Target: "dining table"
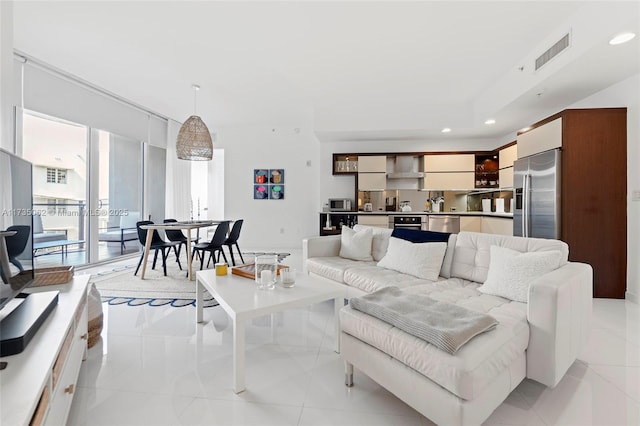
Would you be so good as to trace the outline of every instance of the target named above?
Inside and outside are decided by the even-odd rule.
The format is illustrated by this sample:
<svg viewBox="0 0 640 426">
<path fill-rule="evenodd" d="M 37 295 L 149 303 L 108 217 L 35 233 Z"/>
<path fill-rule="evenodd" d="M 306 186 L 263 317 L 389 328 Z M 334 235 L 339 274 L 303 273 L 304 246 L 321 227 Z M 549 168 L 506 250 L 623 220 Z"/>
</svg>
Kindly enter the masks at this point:
<svg viewBox="0 0 640 426">
<path fill-rule="evenodd" d="M 188 280 L 194 280 L 193 270 L 192 272 L 191 230 L 203 228 L 217 225 L 223 222 L 225 220 L 190 220 L 174 222 L 149 224 L 140 226 L 141 229 L 147 230 L 147 235 L 145 244 L 142 268 L 140 278 L 144 279 L 147 262 L 150 250 L 153 232 L 163 230 L 186 230 L 187 245 L 188 275 Z"/>
</svg>

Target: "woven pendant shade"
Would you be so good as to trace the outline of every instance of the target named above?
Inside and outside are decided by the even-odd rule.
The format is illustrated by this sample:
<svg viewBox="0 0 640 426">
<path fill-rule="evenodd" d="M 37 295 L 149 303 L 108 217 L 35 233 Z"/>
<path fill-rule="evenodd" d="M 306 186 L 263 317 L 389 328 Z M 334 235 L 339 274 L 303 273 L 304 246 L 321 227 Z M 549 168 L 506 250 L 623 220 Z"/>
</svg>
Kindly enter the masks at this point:
<svg viewBox="0 0 640 426">
<path fill-rule="evenodd" d="M 197 161 L 211 160 L 213 156 L 213 146 L 211 137 L 208 128 L 199 116 L 191 115 L 180 129 L 177 137 L 176 148 L 178 159 Z"/>
</svg>

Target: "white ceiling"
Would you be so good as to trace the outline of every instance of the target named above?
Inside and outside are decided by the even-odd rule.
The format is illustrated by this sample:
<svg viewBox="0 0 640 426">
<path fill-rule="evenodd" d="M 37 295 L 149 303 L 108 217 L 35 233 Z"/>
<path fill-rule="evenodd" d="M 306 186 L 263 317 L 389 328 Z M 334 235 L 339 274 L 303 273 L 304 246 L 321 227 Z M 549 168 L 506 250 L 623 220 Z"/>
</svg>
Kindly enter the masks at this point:
<svg viewBox="0 0 640 426">
<path fill-rule="evenodd" d="M 14 2 L 14 48 L 180 122 L 193 113 L 192 83 L 200 84 L 197 112 L 211 128 L 233 125 L 311 125 L 321 140 L 350 140 L 443 138 L 442 127 L 454 128 L 449 135 L 481 138 L 502 136 L 640 71 L 640 2 L 636 1 L 551 1 L 331 2 L 291 1 L 285 2 L 147 1 L 93 2 Z M 532 67 L 533 60 L 568 32 L 572 33 L 572 46 L 536 73 Z M 614 47 L 607 44 L 610 37 L 627 29 L 639 34 L 632 42 Z M 490 116 L 498 121 L 493 127 L 482 124 Z"/>
</svg>

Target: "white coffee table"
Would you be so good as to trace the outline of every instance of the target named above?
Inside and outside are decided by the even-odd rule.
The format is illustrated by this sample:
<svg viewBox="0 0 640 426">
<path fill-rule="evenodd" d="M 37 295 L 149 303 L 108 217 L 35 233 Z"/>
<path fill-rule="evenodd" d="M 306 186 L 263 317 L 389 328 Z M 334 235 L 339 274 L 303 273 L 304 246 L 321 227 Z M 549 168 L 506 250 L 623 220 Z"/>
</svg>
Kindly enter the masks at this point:
<svg viewBox="0 0 640 426">
<path fill-rule="evenodd" d="M 224 276 L 215 276 L 215 270 L 205 270 L 196 272 L 196 319 L 199 324 L 203 321 L 203 290 L 207 289 L 225 311 L 231 317 L 233 324 L 233 386 L 235 394 L 245 390 L 245 326 L 247 321 L 253 318 L 294 308 L 304 307 L 316 303 L 332 299 L 334 300 L 335 343 L 335 351 L 339 353 L 339 311 L 343 306 L 346 293 L 343 285 L 323 280 L 298 272 L 296 276 L 296 283 L 294 288 L 283 288 L 279 283 L 274 290 L 259 290 L 254 280 L 231 274 Z"/>
</svg>

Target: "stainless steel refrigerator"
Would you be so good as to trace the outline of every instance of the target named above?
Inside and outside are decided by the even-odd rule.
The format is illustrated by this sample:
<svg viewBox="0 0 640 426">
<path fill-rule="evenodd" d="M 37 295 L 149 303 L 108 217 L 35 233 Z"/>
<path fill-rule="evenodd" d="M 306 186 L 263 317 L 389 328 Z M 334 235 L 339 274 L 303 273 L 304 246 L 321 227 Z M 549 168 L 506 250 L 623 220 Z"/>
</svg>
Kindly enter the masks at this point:
<svg viewBox="0 0 640 426">
<path fill-rule="evenodd" d="M 555 149 L 519 159 L 514 162 L 514 190 L 515 202 L 513 226 L 514 236 L 560 239 L 560 203 L 561 199 L 560 188 L 560 161 L 561 153 L 559 149 Z"/>
</svg>

